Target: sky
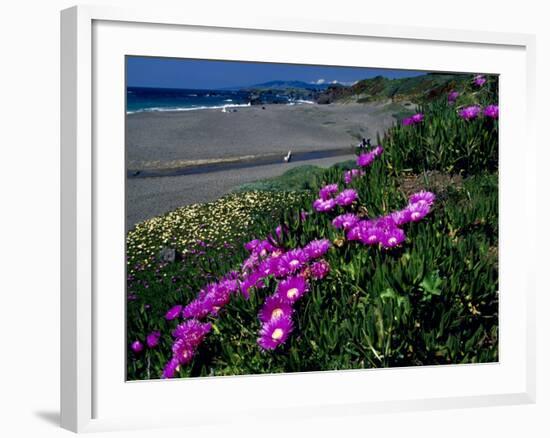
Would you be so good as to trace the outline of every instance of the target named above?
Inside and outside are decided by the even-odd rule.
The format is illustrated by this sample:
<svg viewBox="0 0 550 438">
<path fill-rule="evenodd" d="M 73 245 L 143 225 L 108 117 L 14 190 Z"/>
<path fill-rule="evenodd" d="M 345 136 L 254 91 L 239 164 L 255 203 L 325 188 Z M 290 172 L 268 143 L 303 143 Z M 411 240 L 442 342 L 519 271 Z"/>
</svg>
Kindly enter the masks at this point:
<svg viewBox="0 0 550 438">
<path fill-rule="evenodd" d="M 350 86 L 355 81 L 380 75 L 392 78 L 397 78 L 421 75 L 425 72 L 401 70 L 394 70 L 348 67 L 337 67 L 302 65 L 227 61 L 218 61 L 128 56 L 127 60 L 127 86 L 134 87 L 181 88 L 194 89 L 216 89 L 236 87 L 244 87 L 275 80 L 297 80 L 312 83 L 324 83 L 336 81 Z"/>
</svg>

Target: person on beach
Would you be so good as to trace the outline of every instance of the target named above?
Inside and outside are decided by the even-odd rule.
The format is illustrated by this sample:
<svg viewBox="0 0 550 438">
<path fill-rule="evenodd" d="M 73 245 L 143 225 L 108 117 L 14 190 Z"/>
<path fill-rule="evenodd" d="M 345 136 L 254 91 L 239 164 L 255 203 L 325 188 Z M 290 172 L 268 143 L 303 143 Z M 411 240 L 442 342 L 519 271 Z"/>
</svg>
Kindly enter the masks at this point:
<svg viewBox="0 0 550 438">
<path fill-rule="evenodd" d="M 362 139 L 358 145 L 359 150 L 360 149 L 364 149 L 367 145 L 367 142 L 365 138 L 362 138 Z M 370 139 L 369 140 L 370 142 Z"/>
</svg>

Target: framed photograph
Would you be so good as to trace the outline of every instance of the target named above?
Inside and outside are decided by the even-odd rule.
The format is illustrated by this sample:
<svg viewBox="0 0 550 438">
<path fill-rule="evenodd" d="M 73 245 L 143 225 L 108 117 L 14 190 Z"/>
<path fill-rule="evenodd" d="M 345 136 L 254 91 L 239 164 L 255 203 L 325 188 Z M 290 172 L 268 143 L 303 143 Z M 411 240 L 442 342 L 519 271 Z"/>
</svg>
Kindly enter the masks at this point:
<svg viewBox="0 0 550 438">
<path fill-rule="evenodd" d="M 258 420 L 276 415 L 302 417 L 527 403 L 535 402 L 533 269 L 534 239 L 534 143 L 532 132 L 534 81 L 534 36 L 400 27 L 360 23 L 296 22 L 270 18 L 228 23 L 221 17 L 79 6 L 62 11 L 62 182 L 62 394 L 61 426 L 77 432 Z"/>
</svg>

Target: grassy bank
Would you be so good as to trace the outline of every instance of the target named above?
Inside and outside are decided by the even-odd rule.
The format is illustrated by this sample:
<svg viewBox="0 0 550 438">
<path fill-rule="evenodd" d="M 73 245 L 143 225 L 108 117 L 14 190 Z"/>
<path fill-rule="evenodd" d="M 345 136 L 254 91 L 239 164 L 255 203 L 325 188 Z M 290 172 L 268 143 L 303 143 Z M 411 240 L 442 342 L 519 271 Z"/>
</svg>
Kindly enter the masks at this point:
<svg viewBox="0 0 550 438">
<path fill-rule="evenodd" d="M 190 303 L 205 286 L 232 271 L 240 271 L 249 254 L 242 246 L 248 241 L 276 235 L 275 228 L 281 225 L 283 230 L 273 241 L 284 251 L 299 248 L 316 239 L 327 239 L 332 245 L 324 257 L 331 270 L 321 281 L 309 281 L 309 292 L 293 306 L 293 331 L 286 341 L 271 352 L 260 349 L 257 340 L 262 324 L 257 317 L 266 297 L 273 294 L 280 280 L 270 275 L 247 296 L 237 292 L 214 313 L 201 319 L 211 324 L 209 334 L 197 348 L 192 359 L 176 369 L 175 377 L 243 374 L 439 364 L 489 362 L 498 360 L 498 231 L 497 120 L 481 117 L 466 121 L 458 115 L 461 108 L 474 103 L 484 106 L 494 102 L 496 92 L 471 88 L 450 105 L 445 95 L 421 107 L 425 118 L 414 125 L 395 125 L 380 141 L 386 152 L 347 187 L 357 191 L 358 201 L 322 214 L 311 208 L 320 187 L 337 182 L 344 189 L 343 172 L 355 165 L 351 162 L 324 169 L 307 166 L 296 168 L 279 177 L 248 185 L 213 203 L 186 207 L 138 225 L 128 236 L 128 343 L 144 342 L 149 333 L 159 332 L 158 345 L 128 350 L 128 379 L 159 378 L 173 356 L 174 330 L 184 319 L 179 312 L 175 319 L 166 319 L 167 309 Z M 362 218 L 381 217 L 406 206 L 411 193 L 426 189 L 437 195 L 432 210 L 422 221 L 405 224 L 406 241 L 391 249 L 364 245 L 349 239 L 344 232 L 331 225 L 335 216 L 350 212 Z M 167 249 L 173 250 L 173 260 L 164 256 Z"/>
</svg>

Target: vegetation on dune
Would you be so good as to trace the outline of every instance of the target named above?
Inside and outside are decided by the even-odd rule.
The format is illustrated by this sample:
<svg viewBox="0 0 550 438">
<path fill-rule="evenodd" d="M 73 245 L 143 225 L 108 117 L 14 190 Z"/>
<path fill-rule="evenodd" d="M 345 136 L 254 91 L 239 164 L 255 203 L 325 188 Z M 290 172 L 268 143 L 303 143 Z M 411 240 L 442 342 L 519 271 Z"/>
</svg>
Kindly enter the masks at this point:
<svg viewBox="0 0 550 438">
<path fill-rule="evenodd" d="M 462 92 L 469 89 L 472 81 L 471 75 L 464 74 L 460 75 L 439 73 L 431 73 L 424 75 L 411 77 L 392 79 L 380 76 L 362 80 L 349 87 L 338 85 L 330 87 L 316 98 L 319 103 L 328 103 L 335 102 L 342 103 L 351 102 L 366 103 L 391 100 L 395 102 L 411 101 L 417 103 L 423 103 L 438 99 L 452 90 Z M 496 86 L 496 76 L 487 76 L 492 84 Z M 494 93 L 488 85 L 484 89 Z"/>
<path fill-rule="evenodd" d="M 165 377 L 207 376 L 439 364 L 492 362 L 498 360 L 498 230 L 497 120 L 489 104 L 496 103 L 496 83 L 473 84 L 469 83 L 450 101 L 447 94 L 421 106 L 422 114 L 393 127 L 380 142 L 383 149 L 361 152 L 358 169 L 350 162 L 324 169 L 308 166 L 291 170 L 280 177 L 248 185 L 214 203 L 185 207 L 141 224 L 128 234 L 128 365 L 127 376 L 129 380 Z M 344 216 L 364 225 L 406 216 L 399 224 L 403 240 L 389 243 L 380 239 L 373 244 L 352 238 L 355 224 L 346 229 L 339 221 Z M 159 251 L 167 247 L 177 249 L 174 260 L 159 259 Z M 459 111 L 477 105 L 482 109 L 475 117 L 463 116 Z M 289 301 L 279 301 L 283 289 L 294 298 Z M 297 260 L 306 252 L 311 261 Z M 264 264 L 275 259 L 277 268 Z M 289 272 L 280 274 L 281 262 Z M 297 284 L 284 288 L 289 279 Z M 410 216 L 421 211 L 421 217 Z"/>
</svg>

